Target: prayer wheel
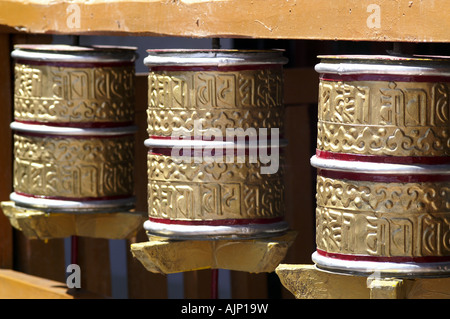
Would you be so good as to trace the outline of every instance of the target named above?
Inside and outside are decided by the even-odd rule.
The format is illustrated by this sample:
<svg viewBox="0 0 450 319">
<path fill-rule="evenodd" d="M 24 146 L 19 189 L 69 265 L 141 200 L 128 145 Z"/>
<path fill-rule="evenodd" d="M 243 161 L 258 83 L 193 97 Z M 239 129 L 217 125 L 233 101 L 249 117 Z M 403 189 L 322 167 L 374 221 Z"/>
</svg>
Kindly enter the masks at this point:
<svg viewBox="0 0 450 319">
<path fill-rule="evenodd" d="M 62 212 L 102 212 L 127 210 L 134 207 L 133 172 L 134 150 L 134 72 L 135 48 L 121 47 L 87 47 L 60 45 L 16 45 L 12 54 L 15 61 L 14 70 L 15 77 L 14 100 L 14 121 L 11 125 L 14 139 L 14 170 L 13 183 L 14 191 L 10 197 L 16 205 L 49 211 Z"/>
<path fill-rule="evenodd" d="M 318 113 L 317 150 L 310 163 L 317 168 L 316 249 L 312 257 L 318 268 L 336 272 L 381 276 L 392 275 L 400 277 L 447 276 L 450 272 L 450 60 L 444 57 L 356 56 L 322 56 L 316 70 L 320 75 Z"/>
<path fill-rule="evenodd" d="M 265 237 L 284 232 L 287 228 L 284 216 L 283 156 L 281 151 L 286 142 L 282 139 L 283 125 L 283 66 L 287 61 L 281 50 L 173 50 L 149 50 L 144 62 L 149 67 L 148 88 L 149 103 L 148 108 L 148 139 L 144 142 L 148 149 L 148 195 L 149 219 L 143 225 L 148 234 L 177 238 L 200 239 Z"/>
</svg>

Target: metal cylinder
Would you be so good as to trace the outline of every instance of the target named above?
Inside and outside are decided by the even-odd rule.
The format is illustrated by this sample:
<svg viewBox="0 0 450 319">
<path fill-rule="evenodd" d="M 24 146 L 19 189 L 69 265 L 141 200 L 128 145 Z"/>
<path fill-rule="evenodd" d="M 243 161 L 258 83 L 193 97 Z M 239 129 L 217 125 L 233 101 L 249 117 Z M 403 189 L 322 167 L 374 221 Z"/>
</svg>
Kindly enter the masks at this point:
<svg viewBox="0 0 450 319">
<path fill-rule="evenodd" d="M 288 228 L 284 219 L 284 187 L 282 179 L 283 161 L 282 148 L 285 142 L 282 138 L 283 124 L 283 65 L 287 62 L 279 50 L 255 51 L 221 50 L 149 50 L 144 62 L 149 68 L 148 139 L 144 142 L 148 149 L 148 184 L 149 220 L 144 223 L 144 227 L 149 235 L 159 235 L 177 238 L 190 238 L 209 239 L 229 237 L 259 237 L 270 236 L 284 231 Z"/>
<path fill-rule="evenodd" d="M 99 212 L 128 210 L 134 206 L 133 181 L 134 142 L 134 75 L 135 48 L 121 47 L 87 47 L 60 45 L 16 45 L 11 55 L 15 59 L 14 122 L 10 124 L 14 134 L 14 174 L 13 181 L 14 191 L 10 197 L 18 206 L 30 207 L 43 210 L 67 212 L 92 211 Z"/>
<path fill-rule="evenodd" d="M 318 268 L 344 273 L 394 275 L 398 277 L 425 276 L 449 276 L 450 270 L 450 60 L 442 57 L 348 56 L 323 56 L 315 70 L 320 74 L 319 93 L 317 150 L 310 163 L 317 168 L 316 251 L 313 255 L 313 260 Z"/>
</svg>

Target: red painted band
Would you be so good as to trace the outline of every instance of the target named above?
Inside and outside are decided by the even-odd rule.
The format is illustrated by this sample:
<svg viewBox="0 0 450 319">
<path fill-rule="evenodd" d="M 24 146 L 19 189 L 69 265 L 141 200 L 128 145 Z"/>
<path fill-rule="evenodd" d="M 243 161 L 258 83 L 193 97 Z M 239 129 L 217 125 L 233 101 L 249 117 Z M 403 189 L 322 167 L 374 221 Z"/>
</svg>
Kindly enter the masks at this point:
<svg viewBox="0 0 450 319">
<path fill-rule="evenodd" d="M 56 61 L 52 62 L 46 61 L 37 61 L 31 60 L 17 59 L 16 62 L 17 64 L 34 65 L 52 66 L 59 67 L 82 68 L 91 68 L 114 67 L 134 67 L 134 61 L 128 61 L 106 62 L 80 62 Z"/>
<path fill-rule="evenodd" d="M 15 191 L 15 193 L 21 196 L 32 198 L 43 199 L 57 200 L 78 201 L 100 201 L 116 200 L 128 198 L 132 197 L 132 195 L 131 194 L 125 195 L 107 196 L 99 197 L 84 197 L 76 198 L 60 196 L 54 196 L 36 195 L 20 192 Z"/>
<path fill-rule="evenodd" d="M 407 82 L 430 82 L 434 83 L 439 82 L 450 82 L 450 77 L 442 76 L 426 76 L 414 75 L 410 76 L 406 75 L 379 74 L 331 74 L 323 73 L 325 74 L 320 74 L 319 79 L 322 81 L 343 81 L 347 82 L 362 81 L 384 81 Z"/>
<path fill-rule="evenodd" d="M 450 182 L 450 175 L 429 175 L 425 174 L 409 175 L 379 174 L 379 173 L 370 174 L 366 173 L 350 172 L 337 171 L 322 169 L 317 169 L 317 174 L 322 177 L 336 179 L 346 180 L 363 181 L 373 182 L 390 183 L 409 183 L 432 182 Z"/>
<path fill-rule="evenodd" d="M 316 149 L 316 155 L 318 158 L 348 161 L 367 162 L 378 163 L 401 164 L 424 164 L 429 165 L 450 164 L 450 156 L 415 156 L 385 156 L 369 155 L 365 155 L 342 153 L 338 153 L 320 150 Z"/>
<path fill-rule="evenodd" d="M 281 68 L 283 64 L 262 64 L 260 65 L 225 65 L 221 66 L 207 65 L 191 65 L 193 66 L 185 65 L 180 65 L 174 66 L 176 65 L 158 66 L 150 66 L 148 70 L 157 72 L 160 71 L 235 71 L 252 70 L 256 70 L 274 68 Z"/>
<path fill-rule="evenodd" d="M 208 157 L 232 155 L 241 156 L 260 156 L 260 152 L 261 147 L 240 149 L 231 148 L 231 152 L 225 148 L 221 149 L 217 147 L 203 147 L 198 149 L 192 146 L 190 147 L 181 147 L 177 148 L 167 147 L 152 147 L 148 153 L 152 155 L 175 156 L 173 157 L 183 156 L 187 156 L 192 157 L 199 156 Z M 269 145 L 262 156 L 271 156 L 272 153 Z M 283 149 L 279 149 L 278 154 L 284 154 Z M 174 150 L 175 148 L 178 154 L 173 154 Z"/>
<path fill-rule="evenodd" d="M 241 225 L 264 224 L 270 224 L 280 222 L 284 219 L 281 217 L 276 218 L 246 219 L 233 219 L 211 220 L 178 220 L 158 218 L 149 217 L 150 222 L 158 223 L 174 225 L 178 225 L 207 226 L 224 226 Z"/>
<path fill-rule="evenodd" d="M 209 137 L 205 136 L 193 136 L 195 137 L 189 136 L 160 136 L 150 135 L 149 138 L 159 140 L 185 140 L 190 141 L 188 140 L 201 141 L 217 141 L 230 142 L 245 141 L 247 142 L 253 139 L 257 141 L 262 137 L 264 137 L 269 145 L 271 141 L 271 135 L 262 135 L 250 136 L 246 135 L 242 138 L 233 135 L 233 139 L 225 137 L 220 138 L 213 135 Z M 277 140 L 283 138 L 283 136 L 279 136 Z"/>
<path fill-rule="evenodd" d="M 33 125 L 42 125 L 54 127 L 59 127 L 82 128 L 112 128 L 117 127 L 130 126 L 135 123 L 131 121 L 123 122 L 47 122 L 31 121 L 15 120 L 16 122 L 24 124 Z"/>
<path fill-rule="evenodd" d="M 335 253 L 331 253 L 318 249 L 317 248 L 317 253 L 322 256 L 330 258 L 343 260 L 348 261 L 355 261 L 378 262 L 408 263 L 410 262 L 419 263 L 427 263 L 446 262 L 450 262 L 450 256 L 437 256 L 415 257 L 404 257 L 398 256 L 392 257 L 380 256 L 358 255 L 351 255 Z"/>
<path fill-rule="evenodd" d="M 30 136 L 44 138 L 53 138 L 60 139 L 64 138 L 79 139 L 109 139 L 122 137 L 127 136 L 132 136 L 135 134 L 131 133 L 122 133 L 118 132 L 111 135 L 81 135 L 59 134 L 55 134 L 27 132 L 19 131 L 17 131 L 13 134 L 23 136 Z"/>
</svg>

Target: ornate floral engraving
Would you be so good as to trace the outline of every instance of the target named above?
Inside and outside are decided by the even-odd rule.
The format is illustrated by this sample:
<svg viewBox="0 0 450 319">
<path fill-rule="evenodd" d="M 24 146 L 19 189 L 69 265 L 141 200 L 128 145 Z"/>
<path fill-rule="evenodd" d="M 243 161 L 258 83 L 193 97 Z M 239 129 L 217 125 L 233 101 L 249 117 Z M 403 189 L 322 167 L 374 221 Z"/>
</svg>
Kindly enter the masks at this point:
<svg viewBox="0 0 450 319">
<path fill-rule="evenodd" d="M 317 248 L 331 253 L 378 256 L 387 257 L 416 257 L 439 256 L 450 256 L 450 215 L 448 211 L 435 213 L 422 212 L 410 213 L 401 211 L 388 213 L 368 211 L 356 211 L 318 206 L 316 210 L 316 240 Z"/>
<path fill-rule="evenodd" d="M 450 212 L 450 182 L 397 183 L 379 183 L 362 181 L 341 180 L 317 176 L 317 205 L 325 207 L 357 211 L 369 211 L 391 213 L 402 211 L 407 212 Z"/>
</svg>

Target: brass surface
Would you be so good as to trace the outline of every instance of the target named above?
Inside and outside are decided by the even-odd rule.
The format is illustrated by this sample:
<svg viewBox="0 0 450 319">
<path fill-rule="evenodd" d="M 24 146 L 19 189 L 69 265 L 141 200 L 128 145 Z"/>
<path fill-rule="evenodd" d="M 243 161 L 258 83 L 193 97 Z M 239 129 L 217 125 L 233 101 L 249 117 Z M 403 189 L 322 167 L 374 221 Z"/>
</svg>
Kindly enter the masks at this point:
<svg viewBox="0 0 450 319">
<path fill-rule="evenodd" d="M 17 63 L 14 68 L 15 74 L 14 107 L 14 118 L 18 121 L 25 121 L 49 123 L 59 123 L 110 122 L 117 123 L 134 121 L 134 65 L 115 67 L 92 67 L 88 68 L 45 65 L 31 65 Z"/>
<path fill-rule="evenodd" d="M 43 136 L 33 136 L 14 134 L 14 174 L 13 185 L 15 191 L 37 196 L 52 196 L 68 198 L 104 197 L 128 195 L 133 195 L 133 175 L 134 139 L 133 135 L 101 138 L 82 138 Z"/>
<path fill-rule="evenodd" d="M 238 163 L 236 157 L 232 163 L 211 163 L 177 162 L 172 156 L 148 154 L 148 165 L 149 183 L 148 187 L 149 213 L 150 217 L 177 219 L 198 220 L 238 219 L 271 218 L 282 217 L 284 213 L 284 185 L 282 181 L 283 167 L 281 158 L 279 171 L 274 174 L 260 174 L 261 162 L 253 163 Z"/>
<path fill-rule="evenodd" d="M 450 156 L 450 83 L 426 82 L 360 81 L 328 81 L 322 79 L 319 84 L 318 129 L 317 148 L 321 150 L 342 153 L 373 155 L 410 156 Z"/>
<path fill-rule="evenodd" d="M 259 67 L 244 67 L 238 70 L 231 68 L 216 71 L 205 68 L 179 71 L 168 68 L 151 69 L 148 79 L 148 135 L 164 137 L 177 136 L 177 129 L 193 138 L 211 132 L 212 127 L 224 140 L 227 135 L 227 129 L 254 129 L 257 135 L 260 128 L 266 128 L 269 136 L 272 128 L 277 128 L 281 136 L 283 127 L 283 65 Z M 238 159 L 235 155 L 220 162 L 213 158 L 196 160 L 195 158 L 181 162 L 168 155 L 148 153 L 148 200 L 150 217 L 178 220 L 208 220 L 276 218 L 284 216 L 284 186 L 282 182 L 282 158 L 277 172 L 273 174 L 261 174 L 261 161 L 251 160 L 247 155 Z M 199 123 L 201 127 L 197 130 Z"/>
<path fill-rule="evenodd" d="M 398 256 L 407 257 L 450 256 L 450 246 L 448 241 L 450 234 L 450 182 L 424 183 L 381 183 L 331 179 L 318 176 L 317 189 L 316 232 L 316 240 L 317 248 L 331 253 L 394 257 Z"/>
<path fill-rule="evenodd" d="M 319 89 L 317 150 L 338 153 L 365 155 L 416 157 L 445 157 L 450 155 L 450 84 L 441 77 L 403 78 L 391 74 L 392 80 L 373 80 L 361 70 L 362 74 L 354 74 L 334 80 L 325 74 L 320 80 Z M 317 175 L 316 241 L 317 249 L 329 253 L 360 256 L 417 258 L 450 256 L 450 182 L 380 182 L 374 177 L 372 181 L 356 180 L 342 172 L 342 177 L 332 179 Z M 348 260 L 345 272 L 351 271 L 351 260 Z M 402 173 L 390 173 L 392 178 Z M 377 164 L 383 164 L 381 158 Z"/>
<path fill-rule="evenodd" d="M 200 120 L 203 129 L 214 128 L 220 129 L 224 137 L 228 128 L 279 128 L 282 132 L 283 122 L 283 110 L 282 106 L 283 88 L 283 71 L 281 66 L 274 68 L 267 68 L 255 70 L 225 71 L 151 71 L 148 78 L 149 95 L 148 120 L 148 134 L 153 135 L 170 136 L 176 128 L 182 127 L 189 132 L 193 132 L 194 120 Z"/>
</svg>

